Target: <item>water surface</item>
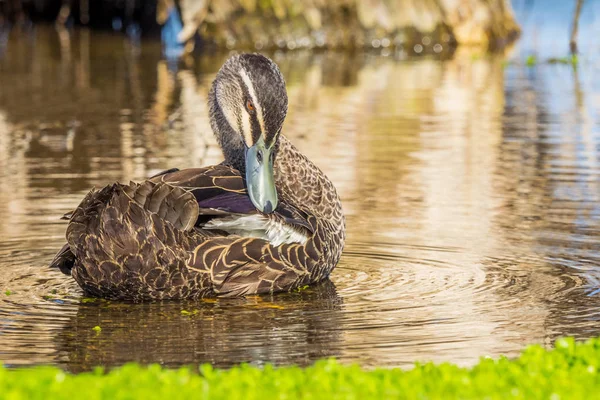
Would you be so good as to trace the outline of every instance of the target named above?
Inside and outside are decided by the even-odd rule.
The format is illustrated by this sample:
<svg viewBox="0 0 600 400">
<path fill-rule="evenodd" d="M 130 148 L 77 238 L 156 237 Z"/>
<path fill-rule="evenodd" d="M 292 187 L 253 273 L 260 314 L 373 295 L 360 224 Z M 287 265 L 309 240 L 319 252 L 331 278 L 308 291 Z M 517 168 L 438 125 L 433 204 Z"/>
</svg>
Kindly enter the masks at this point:
<svg viewBox="0 0 600 400">
<path fill-rule="evenodd" d="M 65 225 L 59 216 L 75 206 L 88 190 L 111 182 L 142 179 L 164 168 L 209 165 L 222 159 L 210 131 L 206 101 L 209 85 L 227 55 L 204 55 L 178 63 L 162 60 L 159 43 L 145 40 L 140 48 L 119 36 L 82 30 L 70 33 L 41 28 L 28 34 L 11 35 L 5 48 L 0 48 L 0 360 L 9 365 L 56 364 L 76 372 L 98 365 L 116 366 L 128 361 L 156 362 L 171 366 L 208 361 L 223 368 L 240 362 L 306 365 L 319 358 L 331 356 L 368 366 L 406 366 L 417 360 L 450 361 L 469 366 L 482 356 L 515 355 L 526 343 L 550 344 L 557 336 L 572 335 L 582 339 L 600 334 L 600 107 L 599 64 L 583 60 L 577 69 L 564 65 L 539 65 L 533 68 L 507 62 L 500 56 L 477 56 L 460 50 L 449 59 L 406 58 L 401 55 L 322 53 L 273 54 L 287 79 L 291 107 L 283 132 L 333 179 L 341 195 L 347 217 L 348 245 L 330 281 L 298 293 L 241 299 L 145 304 L 87 301 L 73 280 L 46 266 L 64 241 Z"/>
</svg>

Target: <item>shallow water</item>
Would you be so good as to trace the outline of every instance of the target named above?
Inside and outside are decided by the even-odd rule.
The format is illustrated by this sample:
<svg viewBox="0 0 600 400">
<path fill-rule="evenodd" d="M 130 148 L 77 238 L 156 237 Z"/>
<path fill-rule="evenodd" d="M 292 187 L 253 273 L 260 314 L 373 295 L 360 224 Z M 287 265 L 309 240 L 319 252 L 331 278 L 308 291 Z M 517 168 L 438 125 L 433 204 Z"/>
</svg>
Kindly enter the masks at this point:
<svg viewBox="0 0 600 400">
<path fill-rule="evenodd" d="M 243 299 L 137 305 L 86 300 L 73 280 L 46 266 L 64 240 L 65 225 L 58 217 L 76 205 L 89 188 L 117 181 L 139 180 L 165 168 L 205 165 L 221 161 L 207 119 L 206 94 L 211 81 L 226 55 L 208 55 L 177 64 L 160 59 L 160 44 L 145 40 L 140 48 L 119 36 L 85 31 L 59 33 L 51 29 L 38 29 L 37 34 L 12 35 L 5 49 L 0 46 L 0 360 L 9 366 L 54 363 L 76 372 L 98 365 L 114 366 L 129 361 L 156 362 L 171 366 L 205 361 L 223 367 L 242 362 L 304 365 L 328 356 L 369 366 L 406 366 L 417 360 L 450 361 L 469 366 L 482 356 L 514 355 L 527 343 L 550 344 L 557 336 L 568 335 L 584 338 L 600 334 L 600 92 L 598 63 L 583 60 L 577 70 L 565 65 L 507 65 L 501 56 L 478 57 L 460 50 L 449 60 L 337 53 L 274 55 L 289 83 L 290 109 L 284 132 L 333 179 L 340 192 L 347 217 L 348 240 L 344 254 L 330 281 L 298 293 Z"/>
</svg>

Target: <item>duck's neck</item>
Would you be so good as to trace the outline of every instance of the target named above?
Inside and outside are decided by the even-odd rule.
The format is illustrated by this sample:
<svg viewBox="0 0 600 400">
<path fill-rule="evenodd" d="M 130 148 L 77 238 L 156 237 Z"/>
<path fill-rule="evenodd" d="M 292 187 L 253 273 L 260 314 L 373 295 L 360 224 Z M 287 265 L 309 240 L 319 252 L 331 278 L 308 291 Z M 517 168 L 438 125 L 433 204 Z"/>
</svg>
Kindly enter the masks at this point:
<svg viewBox="0 0 600 400">
<path fill-rule="evenodd" d="M 293 145 L 284 135 L 279 138 L 279 149 L 274 168 L 276 185 L 280 198 L 297 208 L 324 220 L 343 227 L 344 221 L 340 199 L 333 184 L 325 174 Z"/>
</svg>

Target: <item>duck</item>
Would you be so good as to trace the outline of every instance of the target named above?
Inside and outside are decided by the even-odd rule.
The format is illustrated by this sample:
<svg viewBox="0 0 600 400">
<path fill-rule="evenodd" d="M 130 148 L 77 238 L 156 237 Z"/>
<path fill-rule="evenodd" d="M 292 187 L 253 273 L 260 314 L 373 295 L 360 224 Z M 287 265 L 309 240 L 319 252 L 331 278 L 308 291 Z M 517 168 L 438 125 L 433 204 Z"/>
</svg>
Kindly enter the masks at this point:
<svg viewBox="0 0 600 400">
<path fill-rule="evenodd" d="M 141 182 L 113 183 L 99 189 L 92 189 L 74 210 L 62 216 L 67 220 L 66 243 L 49 264 L 75 280 L 87 296 L 136 302 L 214 297 L 235 297 L 293 291 L 327 279 L 339 261 L 345 242 L 345 219 L 340 198 L 332 181 L 282 133 L 288 107 L 285 79 L 275 62 L 262 54 L 244 53 L 231 56 L 218 71 L 208 95 L 210 125 L 225 159 L 220 164 L 204 167 L 166 170 Z"/>
</svg>

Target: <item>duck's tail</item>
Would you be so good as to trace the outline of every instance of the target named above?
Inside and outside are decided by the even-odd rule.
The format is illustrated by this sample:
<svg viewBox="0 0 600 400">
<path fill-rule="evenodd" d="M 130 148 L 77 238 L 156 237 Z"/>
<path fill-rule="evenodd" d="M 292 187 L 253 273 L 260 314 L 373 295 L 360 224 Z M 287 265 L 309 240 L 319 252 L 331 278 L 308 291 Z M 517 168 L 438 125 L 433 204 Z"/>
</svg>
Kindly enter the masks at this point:
<svg viewBox="0 0 600 400">
<path fill-rule="evenodd" d="M 75 256 L 71 251 L 69 244 L 67 242 L 55 256 L 51 262 L 50 265 L 51 268 L 57 268 L 63 273 L 70 276 L 71 275 L 71 271 L 74 265 L 75 260 Z"/>
</svg>

